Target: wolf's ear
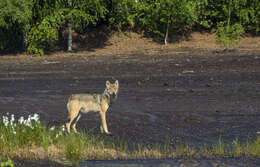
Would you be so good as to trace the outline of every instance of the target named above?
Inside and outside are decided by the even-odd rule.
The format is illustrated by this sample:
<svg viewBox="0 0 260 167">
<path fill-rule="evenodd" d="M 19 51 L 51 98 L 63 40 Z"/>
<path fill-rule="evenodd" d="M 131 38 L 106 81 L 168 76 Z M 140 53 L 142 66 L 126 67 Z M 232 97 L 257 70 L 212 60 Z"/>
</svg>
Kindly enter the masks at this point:
<svg viewBox="0 0 260 167">
<path fill-rule="evenodd" d="M 110 83 L 107 79 L 106 83 L 106 87 L 109 87 L 110 85 Z"/>
<path fill-rule="evenodd" d="M 116 86 L 120 85 L 119 84 L 118 80 L 116 80 L 115 83 Z"/>
</svg>

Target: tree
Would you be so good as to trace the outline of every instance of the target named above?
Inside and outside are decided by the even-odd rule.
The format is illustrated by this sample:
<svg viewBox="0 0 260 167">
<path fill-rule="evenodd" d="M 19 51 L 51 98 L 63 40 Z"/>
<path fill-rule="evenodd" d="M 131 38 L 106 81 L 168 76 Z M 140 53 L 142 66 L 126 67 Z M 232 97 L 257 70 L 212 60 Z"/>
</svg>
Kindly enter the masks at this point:
<svg viewBox="0 0 260 167">
<path fill-rule="evenodd" d="M 21 48 L 23 40 L 23 34 L 27 32 L 30 28 L 30 24 L 32 16 L 32 0 L 1 0 L 0 3 L 0 50 L 3 50 L 12 46 Z"/>
<path fill-rule="evenodd" d="M 165 29 L 165 36 L 164 41 L 166 46 L 167 44 L 168 36 L 170 27 L 174 27 L 178 30 L 179 30 L 183 29 L 186 25 L 191 26 L 194 24 L 197 18 L 197 17 L 195 14 L 195 4 L 193 1 L 183 0 L 160 0 L 160 22 L 164 25 Z"/>
<path fill-rule="evenodd" d="M 104 18 L 107 11 L 105 7 L 102 3 L 102 0 L 76 0 L 72 1 L 64 0 L 57 1 L 44 1 L 46 6 L 42 8 L 44 12 L 39 12 L 38 18 L 39 20 L 34 27 L 30 30 L 28 38 L 29 38 L 29 45 L 27 50 L 32 53 L 40 56 L 44 54 L 44 50 L 48 48 L 53 48 L 54 44 L 58 39 L 58 31 L 63 27 L 69 22 L 72 26 L 74 28 L 81 30 L 85 29 L 89 24 L 95 24 L 100 18 Z M 73 41 L 71 36 L 70 36 L 68 44 Z M 72 46 L 68 46 L 68 50 L 70 50 Z M 40 0 L 37 2 L 42 3 L 42 0 Z M 72 2 L 71 4 L 67 2 Z M 71 30 L 69 34 L 71 35 Z"/>
<path fill-rule="evenodd" d="M 68 51 L 72 51 L 72 22 L 71 24 L 72 20 L 72 17 L 70 17 L 68 21 Z M 70 2 L 68 2 L 69 4 L 70 9 L 72 6 L 72 0 L 67 0 Z"/>
<path fill-rule="evenodd" d="M 195 22 L 197 18 L 195 14 L 195 4 L 193 1 L 183 0 L 146 0 L 148 1 L 138 2 L 140 3 L 139 10 L 139 22 L 142 27 L 149 32 L 150 32 L 164 36 L 164 43 L 167 44 L 168 42 L 168 38 L 169 32 L 170 30 L 174 30 L 177 32 L 181 32 L 185 31 L 185 27 L 189 26 L 191 27 Z"/>
<path fill-rule="evenodd" d="M 117 27 L 118 30 L 121 31 L 126 28 L 133 28 L 135 25 L 136 19 L 138 19 L 138 6 L 142 4 L 137 1 L 138 0 L 112 0 L 112 4 L 111 7 L 112 7 L 109 12 L 109 21 L 110 25 Z"/>
</svg>

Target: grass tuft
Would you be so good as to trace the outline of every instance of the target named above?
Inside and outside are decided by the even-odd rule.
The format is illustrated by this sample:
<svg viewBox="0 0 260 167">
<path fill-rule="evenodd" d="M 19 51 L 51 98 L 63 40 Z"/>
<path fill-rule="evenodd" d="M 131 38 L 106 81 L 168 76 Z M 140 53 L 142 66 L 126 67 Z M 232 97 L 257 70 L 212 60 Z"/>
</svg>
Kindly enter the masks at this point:
<svg viewBox="0 0 260 167">
<path fill-rule="evenodd" d="M 210 153 L 216 157 L 224 157 L 225 155 L 225 145 L 222 139 L 220 137 L 218 141 L 216 144 L 212 145 L 212 149 L 211 152 L 213 153 Z"/>
<path fill-rule="evenodd" d="M 82 158 L 82 153 L 86 146 L 85 138 L 84 140 L 84 135 L 80 134 L 73 134 L 68 136 L 67 135 L 66 140 L 69 140 L 65 142 L 65 154 L 66 158 L 70 160 L 71 161 L 73 165 L 78 164 L 78 163 L 83 157 Z"/>
</svg>

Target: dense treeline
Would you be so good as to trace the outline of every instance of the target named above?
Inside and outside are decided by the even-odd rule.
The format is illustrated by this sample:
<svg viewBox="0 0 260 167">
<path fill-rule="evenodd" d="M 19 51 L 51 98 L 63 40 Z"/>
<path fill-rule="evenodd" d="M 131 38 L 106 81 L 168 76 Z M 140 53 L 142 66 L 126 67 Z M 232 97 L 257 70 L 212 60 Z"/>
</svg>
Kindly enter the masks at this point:
<svg viewBox="0 0 260 167">
<path fill-rule="evenodd" d="M 233 47 L 244 32 L 258 34 L 260 30 L 260 0 L 220 0 L 216 1 L 212 0 L 54 0 L 0 0 L 0 51 L 18 49 L 25 49 L 29 52 L 38 55 L 44 55 L 44 50 L 53 48 L 55 42 L 59 40 L 61 32 L 66 28 L 69 27 L 80 33 L 86 33 L 88 28 L 104 25 L 120 31 L 127 29 L 132 29 L 147 34 L 161 36 L 164 40 L 165 44 L 167 44 L 169 34 L 184 34 L 197 29 L 207 31 L 215 29 L 217 36 L 217 41 L 225 47 Z"/>
</svg>

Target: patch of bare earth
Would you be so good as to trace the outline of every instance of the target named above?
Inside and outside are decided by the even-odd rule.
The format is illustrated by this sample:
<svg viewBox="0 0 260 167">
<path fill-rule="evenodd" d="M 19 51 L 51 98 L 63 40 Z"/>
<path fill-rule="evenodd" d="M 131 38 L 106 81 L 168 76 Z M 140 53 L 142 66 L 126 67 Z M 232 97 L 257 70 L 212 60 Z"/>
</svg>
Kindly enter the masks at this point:
<svg viewBox="0 0 260 167">
<path fill-rule="evenodd" d="M 207 33 L 195 32 L 191 33 L 188 37 L 182 37 L 177 40 L 171 40 L 174 41 L 179 41 L 177 42 L 173 42 L 165 45 L 161 42 L 159 42 L 154 39 L 150 37 L 144 37 L 143 35 L 133 32 L 126 32 L 122 33 L 114 32 L 109 36 L 104 39 L 104 35 L 97 34 L 93 35 L 90 34 L 80 38 L 82 43 L 80 45 L 76 40 L 74 46 L 75 51 L 72 55 L 91 55 L 106 56 L 113 55 L 111 56 L 120 55 L 126 55 L 138 53 L 138 54 L 155 55 L 162 52 L 172 51 L 189 50 L 205 50 L 209 51 L 222 50 L 216 41 L 216 33 Z M 260 36 L 255 36 L 245 35 L 241 40 L 238 46 L 237 50 L 260 50 Z M 71 55 L 71 53 L 57 52 L 59 53 L 54 53 L 51 55 Z M 96 42 L 99 40 L 103 42 Z M 77 41 L 78 37 L 75 37 Z"/>
<path fill-rule="evenodd" d="M 46 54 L 50 59 L 59 56 L 77 56 L 75 55 L 84 56 L 105 56 L 128 55 L 138 53 L 138 54 L 155 55 L 162 52 L 166 52 L 171 51 L 171 52 L 185 50 L 185 51 L 189 50 L 204 50 L 208 51 L 223 50 L 217 43 L 215 39 L 216 35 L 215 33 L 207 33 L 195 32 L 191 33 L 188 37 L 181 37 L 177 40 L 170 40 L 172 41 L 176 41 L 165 45 L 161 42 L 150 37 L 144 37 L 143 35 L 133 32 L 121 32 L 123 33 L 115 32 L 110 33 L 105 31 L 103 32 L 90 32 L 85 35 L 80 35 L 74 34 L 73 39 L 73 45 L 74 51 L 72 52 L 61 51 L 49 52 Z M 237 49 L 240 50 L 251 51 L 249 50 L 260 51 L 260 37 L 258 36 L 244 35 L 239 44 Z M 26 54 L 19 54 L 19 58 L 30 58 L 33 56 L 25 53 Z M 3 55 L 0 57 L 10 59 L 17 58 L 17 55 L 9 55 L 7 56 Z M 176 36 L 171 38 L 177 38 Z"/>
</svg>

